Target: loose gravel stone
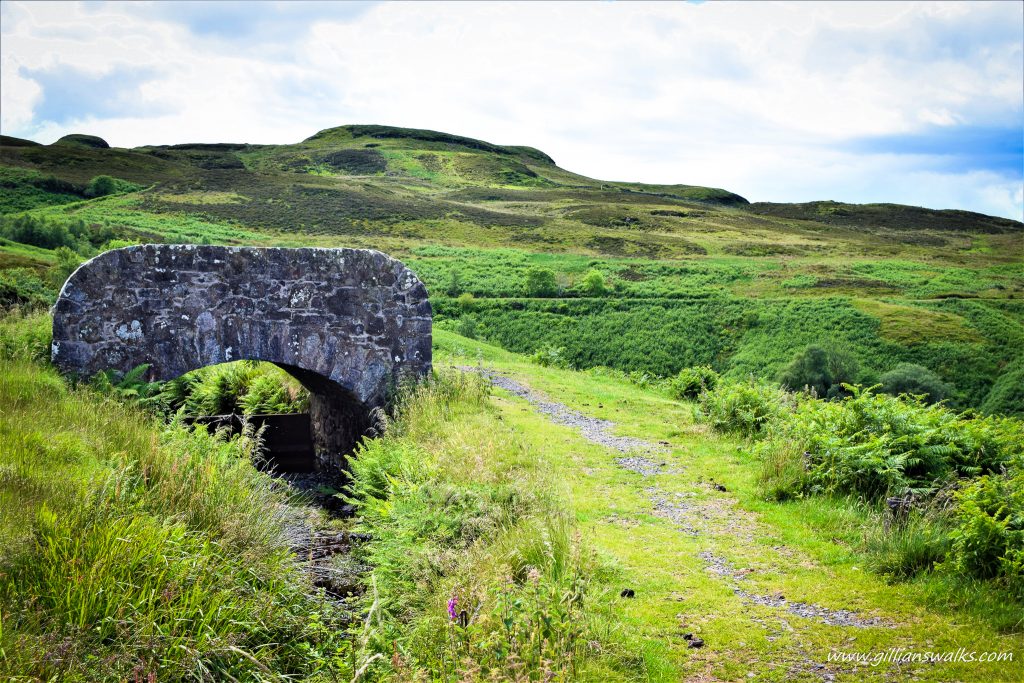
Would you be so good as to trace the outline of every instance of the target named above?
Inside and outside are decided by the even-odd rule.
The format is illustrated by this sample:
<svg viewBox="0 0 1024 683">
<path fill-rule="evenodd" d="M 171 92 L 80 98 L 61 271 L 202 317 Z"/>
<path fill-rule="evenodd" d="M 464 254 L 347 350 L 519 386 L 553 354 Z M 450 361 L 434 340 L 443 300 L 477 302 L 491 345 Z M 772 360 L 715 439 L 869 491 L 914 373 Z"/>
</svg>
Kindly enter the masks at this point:
<svg viewBox="0 0 1024 683">
<path fill-rule="evenodd" d="M 693 523 L 700 514 L 684 501 L 685 495 L 677 493 L 670 498 L 663 494 L 657 488 L 651 487 L 644 490 L 650 495 L 655 515 L 670 520 L 679 531 L 688 535 L 695 536 L 700 533 L 694 526 Z"/>
<path fill-rule="evenodd" d="M 550 401 L 536 392 L 510 378 L 485 369 L 464 366 L 459 368 L 463 371 L 478 372 L 490 380 L 492 384 L 526 400 L 540 412 L 559 424 L 577 428 L 588 441 L 624 453 L 642 451 L 649 454 L 662 452 L 666 449 L 660 444 L 633 437 L 616 435 L 611 433 L 616 426 L 614 422 L 585 415 L 557 402 Z M 622 458 L 618 462 L 627 468 L 647 476 L 661 472 L 665 464 L 645 457 L 632 455 L 628 458 Z"/>
<path fill-rule="evenodd" d="M 706 570 L 714 574 L 724 577 L 733 582 L 732 591 L 745 602 L 778 609 L 783 609 L 792 614 L 809 619 L 815 619 L 827 625 L 861 628 L 878 627 L 890 627 L 893 625 L 878 617 L 863 617 L 850 610 L 828 608 L 808 603 L 787 601 L 783 595 L 759 595 L 745 590 L 734 583 L 744 580 L 749 572 L 735 569 L 727 560 L 704 550 L 698 555 L 705 563 Z"/>
</svg>

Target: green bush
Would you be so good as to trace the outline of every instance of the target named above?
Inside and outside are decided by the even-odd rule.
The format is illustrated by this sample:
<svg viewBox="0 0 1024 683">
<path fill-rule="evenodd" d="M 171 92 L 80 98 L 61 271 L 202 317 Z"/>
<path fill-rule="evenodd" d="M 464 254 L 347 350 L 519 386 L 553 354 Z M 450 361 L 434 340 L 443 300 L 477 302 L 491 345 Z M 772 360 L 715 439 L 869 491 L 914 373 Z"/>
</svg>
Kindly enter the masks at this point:
<svg viewBox="0 0 1024 683">
<path fill-rule="evenodd" d="M 5 219 L 0 222 L 0 235 L 12 241 L 48 249 L 54 249 L 61 246 L 76 248 L 79 244 L 79 240 L 66 225 L 49 220 L 39 219 L 29 215 L 23 215 L 12 219 Z"/>
<path fill-rule="evenodd" d="M 565 357 L 565 348 L 546 345 L 533 353 L 529 357 L 532 362 L 543 367 L 553 367 L 565 369 L 571 367 L 569 360 Z"/>
<path fill-rule="evenodd" d="M 941 380 L 936 373 L 920 365 L 909 363 L 901 363 L 892 370 L 882 375 L 880 379 L 881 391 L 893 395 L 906 394 L 916 396 L 923 396 L 926 403 L 937 403 L 945 399 L 950 394 L 950 387 Z"/>
<path fill-rule="evenodd" d="M 778 388 L 752 379 L 742 383 L 727 382 L 720 383 L 713 389 L 699 395 L 698 417 L 717 431 L 725 433 L 737 433 L 746 437 L 753 437 L 763 433 L 785 414 L 793 400 Z"/>
<path fill-rule="evenodd" d="M 273 364 L 250 361 L 240 361 L 200 369 L 165 383 L 155 400 L 166 410 L 173 412 L 180 410 L 187 416 L 302 412 L 308 409 L 308 393 L 295 379 Z"/>
<path fill-rule="evenodd" d="M 1002 584 L 1016 598 L 1024 600 L 1024 456 L 1019 456 L 1008 473 L 980 476 L 955 494 L 957 505 L 954 511 L 956 525 L 951 534 L 952 547 L 945 568 L 958 573 L 982 579 L 993 579 Z"/>
<path fill-rule="evenodd" d="M 477 339 L 478 333 L 478 322 L 474 315 L 463 315 L 459 317 L 455 330 L 458 334 L 469 339 Z"/>
<path fill-rule="evenodd" d="M 145 375 L 150 366 L 146 364 L 142 364 L 123 374 L 110 370 L 102 371 L 93 376 L 90 381 L 92 388 L 101 394 L 115 398 L 122 401 L 135 402 L 144 407 L 159 407 L 162 385 L 158 382 L 152 382 L 145 380 Z"/>
<path fill-rule="evenodd" d="M 60 290 L 70 276 L 82 263 L 83 259 L 78 253 L 67 247 L 61 246 L 56 248 L 55 253 L 57 261 L 57 265 L 51 273 L 52 280 L 57 289 Z"/>
<path fill-rule="evenodd" d="M 86 187 L 83 193 L 85 197 L 90 198 L 101 197 L 117 193 L 132 192 L 142 189 L 143 186 L 106 175 L 100 175 L 93 178 Z"/>
<path fill-rule="evenodd" d="M 463 286 L 460 270 L 454 269 L 449 272 L 448 279 L 444 291 L 450 297 L 458 297 L 463 291 Z"/>
<path fill-rule="evenodd" d="M 253 379 L 239 402 L 244 415 L 299 412 L 306 406 L 299 402 L 291 395 L 287 386 L 279 377 L 269 374 L 263 374 Z"/>
<path fill-rule="evenodd" d="M 106 175 L 101 175 L 93 178 L 87 186 L 84 193 L 86 197 L 99 197 L 114 194 L 117 190 L 116 184 L 114 178 Z"/>
<path fill-rule="evenodd" d="M 548 268 L 532 267 L 526 272 L 526 291 L 528 296 L 540 298 L 557 296 L 558 288 L 556 277 L 554 271 Z"/>
<path fill-rule="evenodd" d="M 43 280 L 36 271 L 25 268 L 13 268 L 0 271 L 0 310 L 8 310 L 16 307 L 26 310 L 40 309 L 52 305 L 56 298 L 56 292 L 52 284 Z"/>
<path fill-rule="evenodd" d="M 52 250 L 64 247 L 82 256 L 88 257 L 97 253 L 97 248 L 116 238 L 114 231 L 109 225 L 101 223 L 88 224 L 81 219 L 69 220 L 62 218 L 55 219 L 26 214 L 13 217 L 0 217 L 0 237 L 15 242 Z"/>
<path fill-rule="evenodd" d="M 599 271 L 590 269 L 584 277 L 578 287 L 581 293 L 587 296 L 602 296 L 608 293 L 608 289 L 606 285 L 604 275 Z"/>
<path fill-rule="evenodd" d="M 714 389 L 719 380 L 719 375 L 709 366 L 703 365 L 682 369 L 677 376 L 669 380 L 670 393 L 677 399 L 694 399 L 704 391 Z"/>
<path fill-rule="evenodd" d="M 810 399 L 801 400 L 796 409 L 775 422 L 770 438 L 756 448 L 763 462 L 762 484 L 777 499 L 808 493 L 851 494 L 874 500 L 910 492 L 925 494 L 953 478 L 995 472 L 1018 453 L 1024 440 L 1024 423 L 1010 418 L 961 416 L 941 406 L 927 406 L 917 399 L 894 397 L 857 389 L 853 397 L 833 402 Z M 795 453 L 803 453 L 805 475 L 798 477 L 789 476 L 793 469 L 780 467 L 779 463 L 791 461 Z"/>
<path fill-rule="evenodd" d="M 806 390 L 821 398 L 834 398 L 845 394 L 842 384 L 853 384 L 857 379 L 858 365 L 855 359 L 848 353 L 833 349 L 827 349 L 814 345 L 810 345 L 793 359 L 790 364 L 779 373 L 778 380 L 783 387 L 792 391 Z"/>
</svg>

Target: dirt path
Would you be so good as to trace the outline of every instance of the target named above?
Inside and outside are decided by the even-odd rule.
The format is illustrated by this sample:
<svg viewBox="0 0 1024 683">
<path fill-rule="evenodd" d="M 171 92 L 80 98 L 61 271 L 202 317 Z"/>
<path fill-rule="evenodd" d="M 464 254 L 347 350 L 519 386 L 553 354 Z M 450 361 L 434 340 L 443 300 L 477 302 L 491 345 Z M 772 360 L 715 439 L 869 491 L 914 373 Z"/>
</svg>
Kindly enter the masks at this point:
<svg viewBox="0 0 1024 683">
<path fill-rule="evenodd" d="M 751 546 L 764 529 L 757 516 L 739 507 L 737 500 L 729 495 L 725 487 L 712 481 L 699 483 L 713 496 L 698 500 L 695 493 L 668 492 L 658 485 L 656 475 L 679 473 L 684 470 L 670 468 L 663 458 L 669 444 L 614 434 L 616 423 L 586 415 L 552 399 L 509 377 L 488 369 L 462 366 L 457 369 L 468 372 L 478 372 L 489 379 L 492 385 L 523 399 L 553 422 L 574 428 L 588 441 L 616 452 L 616 465 L 642 476 L 645 480 L 643 491 L 650 502 L 654 516 L 669 520 L 681 534 L 734 546 Z M 816 624 L 854 629 L 895 628 L 894 624 L 880 617 L 863 615 L 850 610 L 833 609 L 807 602 L 789 601 L 779 592 L 765 594 L 748 590 L 747 578 L 752 569 L 737 569 L 723 558 L 708 550 L 695 553 L 709 574 L 729 588 L 744 604 L 766 608 L 771 616 L 761 620 L 756 613 L 751 613 L 749 619 L 762 625 L 773 639 L 787 632 L 791 633 L 814 628 Z M 826 664 L 799 645 L 787 677 L 808 677 L 831 682 L 837 674 L 850 672 L 834 664 Z M 793 549 L 781 546 L 773 548 L 773 568 L 784 572 L 788 566 L 803 560 Z M 800 617 L 791 624 L 789 619 Z"/>
</svg>

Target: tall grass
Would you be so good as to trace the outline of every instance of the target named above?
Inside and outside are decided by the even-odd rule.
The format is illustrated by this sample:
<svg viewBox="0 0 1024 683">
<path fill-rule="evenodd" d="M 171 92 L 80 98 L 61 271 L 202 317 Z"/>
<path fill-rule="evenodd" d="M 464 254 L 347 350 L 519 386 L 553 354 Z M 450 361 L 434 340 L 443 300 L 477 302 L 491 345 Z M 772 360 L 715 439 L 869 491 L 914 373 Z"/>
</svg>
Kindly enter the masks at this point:
<svg viewBox="0 0 1024 683">
<path fill-rule="evenodd" d="M 332 656 L 349 648 L 342 636 L 323 628 L 338 616 L 321 601 L 290 554 L 286 540 L 285 497 L 273 480 L 253 467 L 254 440 L 245 435 L 229 439 L 173 424 L 164 429 L 142 413 L 83 388 L 70 388 L 54 373 L 24 359 L 0 359 L 0 644 L 0 677 L 19 675 L 43 679 L 94 680 L 158 679 L 163 680 L 273 680 L 284 674 L 311 676 L 328 668 Z"/>
<path fill-rule="evenodd" d="M 599 613 L 609 590 L 595 579 L 601 565 L 583 546 L 566 504 L 544 461 L 528 450 L 487 401 L 487 384 L 474 374 L 442 374 L 405 395 L 381 438 L 365 442 L 352 462 L 353 500 L 358 505 L 359 525 L 373 537 L 362 549 L 361 559 L 373 568 L 365 603 L 379 611 L 369 645 L 383 655 L 367 673 L 372 676 L 402 680 L 567 680 L 596 658 L 587 643 L 601 641 L 609 661 L 616 647 L 607 634 L 613 632 Z"/>
</svg>

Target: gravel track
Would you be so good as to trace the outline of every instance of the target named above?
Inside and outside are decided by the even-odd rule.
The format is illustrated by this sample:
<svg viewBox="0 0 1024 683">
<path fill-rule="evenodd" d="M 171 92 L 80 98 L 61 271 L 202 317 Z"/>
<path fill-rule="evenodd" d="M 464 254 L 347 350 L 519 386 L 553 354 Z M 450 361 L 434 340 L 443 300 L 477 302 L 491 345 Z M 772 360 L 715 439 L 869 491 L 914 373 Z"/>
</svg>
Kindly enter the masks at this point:
<svg viewBox="0 0 1024 683">
<path fill-rule="evenodd" d="M 739 586 L 739 582 L 743 581 L 750 572 L 734 569 L 728 561 L 707 551 L 697 554 L 704 562 L 707 571 L 722 577 L 729 582 L 734 593 L 747 603 L 785 610 L 797 616 L 809 619 L 815 619 L 827 625 L 859 628 L 882 627 L 891 627 L 892 625 L 878 617 L 865 618 L 850 610 L 828 608 L 808 603 L 787 601 L 783 595 L 759 595 L 745 590 Z"/>
<path fill-rule="evenodd" d="M 457 369 L 468 372 L 476 372 L 487 378 L 491 384 L 526 400 L 541 413 L 547 416 L 555 423 L 577 428 L 588 441 L 622 453 L 630 453 L 629 457 L 617 459 L 620 465 L 646 476 L 662 472 L 666 462 L 649 458 L 643 455 L 656 455 L 665 451 L 664 445 L 633 437 L 616 435 L 611 432 L 617 425 L 613 422 L 585 415 L 560 403 L 551 401 L 542 395 L 512 379 L 489 370 L 474 367 L 462 366 Z"/>
<path fill-rule="evenodd" d="M 619 436 L 611 432 L 617 426 L 614 422 L 585 415 L 560 403 L 552 401 L 537 392 L 506 376 L 481 368 L 463 366 L 457 369 L 481 374 L 494 385 L 524 399 L 555 423 L 577 428 L 588 441 L 624 454 L 615 460 L 619 466 L 646 477 L 669 472 L 664 461 L 649 456 L 657 457 L 666 451 L 664 445 L 633 437 Z M 747 571 L 734 569 L 725 559 L 706 551 L 698 554 L 709 572 L 721 577 L 744 603 L 764 606 L 829 625 L 855 628 L 890 627 L 894 625 L 878 617 L 863 617 L 850 610 L 833 609 L 809 603 L 787 601 L 782 595 L 760 595 L 744 590 L 738 583 L 746 578 Z M 722 530 L 741 536 L 745 521 L 735 510 L 717 510 L 686 499 L 685 494 L 667 494 L 654 485 L 644 489 L 652 503 L 655 515 L 668 519 L 682 533 L 695 537 L 702 532 L 693 525 L 694 521 L 725 517 L 727 522 Z M 804 660 L 798 673 L 808 673 L 824 681 L 834 681 L 834 673 L 801 651 Z"/>
</svg>

